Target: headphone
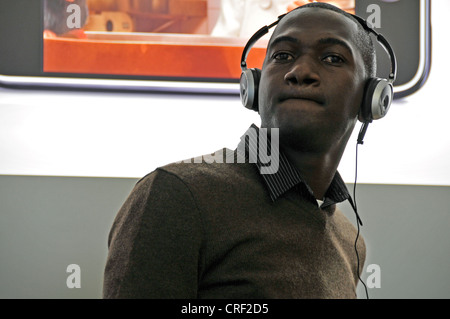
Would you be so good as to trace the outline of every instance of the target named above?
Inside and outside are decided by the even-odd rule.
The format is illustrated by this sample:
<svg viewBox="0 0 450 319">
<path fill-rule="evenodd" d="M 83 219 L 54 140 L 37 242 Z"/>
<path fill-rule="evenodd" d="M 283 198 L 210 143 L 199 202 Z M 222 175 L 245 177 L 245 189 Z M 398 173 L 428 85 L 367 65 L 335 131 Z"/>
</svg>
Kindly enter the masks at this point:
<svg viewBox="0 0 450 319">
<path fill-rule="evenodd" d="M 362 139 L 368 124 L 374 120 L 384 117 L 388 111 L 393 99 L 393 82 L 395 81 L 397 73 L 397 64 L 395 54 L 392 48 L 386 39 L 380 34 L 371 28 L 365 20 L 355 15 L 349 14 L 353 17 L 363 26 L 363 28 L 376 36 L 377 40 L 390 57 L 391 65 L 388 79 L 374 77 L 369 79 L 365 86 L 362 104 L 360 109 L 359 120 L 364 123 L 363 132 L 359 139 L 362 145 Z M 259 112 L 258 97 L 259 83 L 261 75 L 261 70 L 254 68 L 247 68 L 246 60 L 250 50 L 255 43 L 263 36 L 269 32 L 269 29 L 277 25 L 284 16 L 289 13 L 278 16 L 278 20 L 273 23 L 258 30 L 249 40 L 244 48 L 241 59 L 240 96 L 242 104 L 247 108 Z"/>
</svg>

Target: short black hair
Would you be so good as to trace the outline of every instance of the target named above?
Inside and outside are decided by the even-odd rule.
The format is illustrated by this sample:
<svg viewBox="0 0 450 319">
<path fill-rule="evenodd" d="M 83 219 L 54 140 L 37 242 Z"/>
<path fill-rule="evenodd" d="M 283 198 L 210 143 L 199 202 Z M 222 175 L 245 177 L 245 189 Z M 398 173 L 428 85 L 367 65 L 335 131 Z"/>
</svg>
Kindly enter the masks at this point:
<svg viewBox="0 0 450 319">
<path fill-rule="evenodd" d="M 354 39 L 353 39 L 358 48 L 359 48 L 362 55 L 366 73 L 370 77 L 376 77 L 376 53 L 374 45 L 372 40 L 370 31 L 366 30 L 360 22 L 354 16 L 339 8 L 330 4 L 321 2 L 312 2 L 314 3 L 309 3 L 302 6 L 298 7 L 291 11 L 299 10 L 312 7 L 325 9 L 333 11 L 343 15 L 356 23 L 358 27 L 358 31 Z"/>
</svg>

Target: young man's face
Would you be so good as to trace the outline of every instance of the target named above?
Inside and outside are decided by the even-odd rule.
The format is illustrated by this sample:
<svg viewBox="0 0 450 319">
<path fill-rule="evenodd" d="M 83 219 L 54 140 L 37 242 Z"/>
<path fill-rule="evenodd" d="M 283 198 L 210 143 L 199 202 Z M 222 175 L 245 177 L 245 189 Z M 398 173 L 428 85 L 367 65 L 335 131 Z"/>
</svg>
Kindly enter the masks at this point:
<svg viewBox="0 0 450 319">
<path fill-rule="evenodd" d="M 284 144 L 301 143 L 302 147 L 325 147 L 348 139 L 355 124 L 361 103 L 365 81 L 365 74 L 362 56 L 353 39 L 357 32 L 356 23 L 338 13 L 329 10 L 314 8 L 304 8 L 290 13 L 281 20 L 269 43 L 262 71 L 259 89 L 259 110 L 263 127 L 280 129 L 280 142 Z"/>
</svg>

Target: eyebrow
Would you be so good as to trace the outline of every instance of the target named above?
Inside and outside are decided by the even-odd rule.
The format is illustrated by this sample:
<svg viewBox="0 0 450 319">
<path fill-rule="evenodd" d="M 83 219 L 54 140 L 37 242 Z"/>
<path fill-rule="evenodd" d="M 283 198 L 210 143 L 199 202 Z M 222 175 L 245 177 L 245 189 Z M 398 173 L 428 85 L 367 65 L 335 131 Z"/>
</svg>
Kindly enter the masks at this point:
<svg viewBox="0 0 450 319">
<path fill-rule="evenodd" d="M 346 42 L 334 37 L 327 37 L 325 38 L 320 38 L 317 42 L 318 44 L 323 45 L 337 45 L 341 46 L 347 50 L 351 53 L 353 52 L 349 45 Z M 275 38 L 269 45 L 269 47 L 271 47 L 283 42 L 289 42 L 295 44 L 299 44 L 300 42 L 297 38 L 289 36 L 282 36 Z"/>
<path fill-rule="evenodd" d="M 328 38 L 323 38 L 319 39 L 318 43 L 324 45 L 338 45 L 343 47 L 351 53 L 353 52 L 349 45 L 346 42 L 336 38 L 330 37 L 326 37 Z"/>
<path fill-rule="evenodd" d="M 279 43 L 284 42 L 288 42 L 292 43 L 297 44 L 299 43 L 298 39 L 290 36 L 281 36 L 276 38 L 269 44 L 269 48 L 270 47 L 277 45 Z"/>
</svg>

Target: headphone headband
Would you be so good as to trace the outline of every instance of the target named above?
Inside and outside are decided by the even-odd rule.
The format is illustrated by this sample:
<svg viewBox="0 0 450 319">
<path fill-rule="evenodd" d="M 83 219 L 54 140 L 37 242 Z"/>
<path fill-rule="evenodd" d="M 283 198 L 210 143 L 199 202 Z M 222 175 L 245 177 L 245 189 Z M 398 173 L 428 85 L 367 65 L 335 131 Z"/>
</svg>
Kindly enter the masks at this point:
<svg viewBox="0 0 450 319">
<path fill-rule="evenodd" d="M 382 46 L 389 56 L 391 65 L 389 76 L 389 80 L 391 83 L 395 82 L 397 74 L 397 62 L 394 50 L 384 36 L 376 31 L 368 25 L 367 21 L 360 17 L 359 16 L 348 13 L 351 16 L 362 25 L 365 30 L 375 35 L 377 40 Z M 286 13 L 279 16 L 277 20 L 271 24 L 264 26 L 257 31 L 249 40 L 245 46 L 241 58 L 241 70 L 243 71 L 247 70 L 247 65 L 246 60 L 250 50 L 258 40 L 268 33 L 270 29 L 278 24 L 282 18 L 289 13 Z"/>
<path fill-rule="evenodd" d="M 362 25 L 364 29 L 371 33 L 375 35 L 377 40 L 383 48 L 386 51 L 390 58 L 391 67 L 389 75 L 389 80 L 391 83 L 395 82 L 397 74 L 397 62 L 396 58 L 395 53 L 391 46 L 384 36 L 376 31 L 371 27 L 368 25 L 367 21 L 360 17 L 349 13 L 349 15 L 350 15 Z"/>
<path fill-rule="evenodd" d="M 268 33 L 271 28 L 278 24 L 282 17 L 283 17 L 288 13 L 278 16 L 278 20 L 267 26 L 264 26 L 255 33 L 249 40 L 244 48 L 241 59 L 241 67 L 242 71 L 247 70 L 247 66 L 246 61 L 248 54 L 250 50 L 257 41 L 266 34 Z"/>
</svg>

